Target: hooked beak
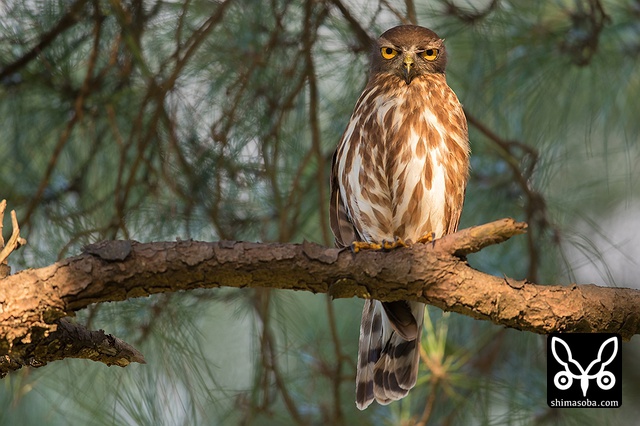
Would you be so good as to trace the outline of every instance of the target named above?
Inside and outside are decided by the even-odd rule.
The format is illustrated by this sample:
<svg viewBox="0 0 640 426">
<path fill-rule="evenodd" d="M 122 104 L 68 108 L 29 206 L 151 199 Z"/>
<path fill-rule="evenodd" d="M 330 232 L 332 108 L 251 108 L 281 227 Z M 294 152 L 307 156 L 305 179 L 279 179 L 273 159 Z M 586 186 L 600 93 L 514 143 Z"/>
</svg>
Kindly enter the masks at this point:
<svg viewBox="0 0 640 426">
<path fill-rule="evenodd" d="M 415 69 L 415 65 L 413 55 L 409 54 L 406 54 L 403 61 L 402 75 L 407 85 L 409 85 L 416 74 Z"/>
</svg>

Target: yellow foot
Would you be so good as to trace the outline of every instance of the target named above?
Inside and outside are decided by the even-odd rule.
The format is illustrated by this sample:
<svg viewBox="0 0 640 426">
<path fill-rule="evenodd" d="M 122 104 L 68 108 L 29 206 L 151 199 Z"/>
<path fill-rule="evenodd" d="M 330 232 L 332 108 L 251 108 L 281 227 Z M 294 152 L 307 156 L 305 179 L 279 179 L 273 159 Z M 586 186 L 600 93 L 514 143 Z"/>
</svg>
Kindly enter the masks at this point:
<svg viewBox="0 0 640 426">
<path fill-rule="evenodd" d="M 408 247 L 408 245 L 399 237 L 395 237 L 394 241 L 389 241 L 383 240 L 382 244 L 382 248 L 385 250 L 390 250 L 401 247 Z"/>
<path fill-rule="evenodd" d="M 360 241 L 354 241 L 351 245 L 351 250 L 355 253 L 357 253 L 362 250 L 381 250 L 382 248 L 381 244 L 376 243 L 372 243 Z"/>
<path fill-rule="evenodd" d="M 390 250 L 401 247 L 409 247 L 401 238 L 397 237 L 392 241 L 383 240 L 381 244 L 377 243 L 373 243 L 358 241 L 356 241 L 351 244 L 351 248 L 354 253 L 357 253 L 362 250 Z"/>
<path fill-rule="evenodd" d="M 418 243 L 427 244 L 425 243 L 433 242 L 435 239 L 435 233 L 433 232 L 429 232 L 418 239 L 417 242 Z"/>
</svg>

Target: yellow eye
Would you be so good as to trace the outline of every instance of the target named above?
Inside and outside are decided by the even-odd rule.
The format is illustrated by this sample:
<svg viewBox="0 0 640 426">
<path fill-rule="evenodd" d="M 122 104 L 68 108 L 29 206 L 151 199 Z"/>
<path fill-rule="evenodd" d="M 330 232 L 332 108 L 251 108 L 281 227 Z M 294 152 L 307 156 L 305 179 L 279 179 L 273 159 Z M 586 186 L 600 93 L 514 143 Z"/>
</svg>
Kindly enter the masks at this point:
<svg viewBox="0 0 640 426">
<path fill-rule="evenodd" d="M 395 49 L 388 47 L 384 47 L 382 48 L 381 49 L 381 54 L 383 58 L 388 60 L 394 58 L 398 53 Z"/>
<path fill-rule="evenodd" d="M 422 54 L 423 58 L 429 61 L 432 61 L 436 59 L 438 55 L 439 52 L 438 49 L 428 49 L 422 52 Z"/>
</svg>

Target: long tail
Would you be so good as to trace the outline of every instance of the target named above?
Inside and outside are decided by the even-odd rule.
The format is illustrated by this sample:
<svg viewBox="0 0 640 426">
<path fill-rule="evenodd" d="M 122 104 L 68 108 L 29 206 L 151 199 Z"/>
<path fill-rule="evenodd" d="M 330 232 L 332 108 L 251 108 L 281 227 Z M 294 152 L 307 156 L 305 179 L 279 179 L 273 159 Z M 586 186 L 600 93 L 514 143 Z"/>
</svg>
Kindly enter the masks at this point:
<svg viewBox="0 0 640 426">
<path fill-rule="evenodd" d="M 374 399 L 381 404 L 386 405 L 407 395 L 409 390 L 415 386 L 419 364 L 420 337 L 422 328 L 425 304 L 417 302 L 382 302 L 370 299 L 365 301 L 361 322 L 356 381 L 356 405 L 361 410 L 367 408 Z"/>
</svg>

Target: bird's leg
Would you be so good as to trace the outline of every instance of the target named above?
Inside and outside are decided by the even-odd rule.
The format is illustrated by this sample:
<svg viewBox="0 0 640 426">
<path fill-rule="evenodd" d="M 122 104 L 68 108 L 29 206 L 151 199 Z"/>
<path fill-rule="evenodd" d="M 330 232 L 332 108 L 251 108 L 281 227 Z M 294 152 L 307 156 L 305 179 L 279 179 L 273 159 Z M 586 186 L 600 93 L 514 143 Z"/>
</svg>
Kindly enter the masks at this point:
<svg viewBox="0 0 640 426">
<path fill-rule="evenodd" d="M 419 243 L 426 244 L 435 240 L 435 234 L 434 232 L 430 232 L 428 233 L 427 233 L 421 237 L 415 242 Z"/>
</svg>

